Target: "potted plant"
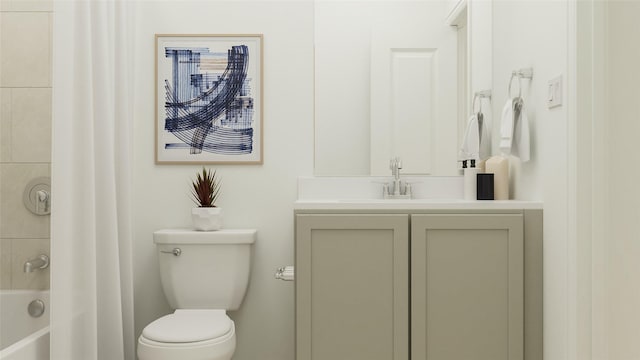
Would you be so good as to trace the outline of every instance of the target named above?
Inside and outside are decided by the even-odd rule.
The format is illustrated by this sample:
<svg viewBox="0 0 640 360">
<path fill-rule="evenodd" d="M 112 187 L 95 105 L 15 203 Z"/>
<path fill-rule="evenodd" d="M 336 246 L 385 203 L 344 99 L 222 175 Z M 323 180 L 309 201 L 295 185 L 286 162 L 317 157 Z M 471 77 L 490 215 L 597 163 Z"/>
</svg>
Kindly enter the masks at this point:
<svg viewBox="0 0 640 360">
<path fill-rule="evenodd" d="M 220 230 L 222 223 L 221 208 L 216 207 L 215 203 L 219 195 L 220 189 L 220 182 L 216 175 L 215 171 L 208 170 L 203 167 L 202 172 L 197 174 L 196 178 L 192 183 L 192 193 L 194 202 L 199 206 L 192 209 L 192 219 L 195 230 L 205 231 Z"/>
</svg>

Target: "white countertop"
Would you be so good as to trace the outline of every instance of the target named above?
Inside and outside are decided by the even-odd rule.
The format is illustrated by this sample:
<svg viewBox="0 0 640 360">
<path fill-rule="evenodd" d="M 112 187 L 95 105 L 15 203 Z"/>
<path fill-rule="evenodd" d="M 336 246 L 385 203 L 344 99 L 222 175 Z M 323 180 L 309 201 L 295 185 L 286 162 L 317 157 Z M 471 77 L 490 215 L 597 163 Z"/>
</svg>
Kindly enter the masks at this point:
<svg viewBox="0 0 640 360">
<path fill-rule="evenodd" d="M 463 176 L 427 176 L 423 177 L 407 177 L 402 180 L 413 183 L 413 199 L 407 200 L 382 200 L 382 182 L 389 182 L 393 178 L 385 177 L 299 177 L 298 182 L 298 199 L 294 204 L 294 210 L 518 210 L 543 209 L 543 203 L 539 201 L 501 200 L 473 201 L 463 200 Z"/>
<path fill-rule="evenodd" d="M 508 200 L 498 201 L 494 200 L 480 201 L 471 201 L 456 199 L 423 199 L 401 200 L 367 199 L 349 199 L 329 200 L 325 199 L 313 200 L 306 199 L 294 202 L 294 210 L 530 210 L 543 208 L 543 203 L 538 201 L 526 201 Z"/>
</svg>

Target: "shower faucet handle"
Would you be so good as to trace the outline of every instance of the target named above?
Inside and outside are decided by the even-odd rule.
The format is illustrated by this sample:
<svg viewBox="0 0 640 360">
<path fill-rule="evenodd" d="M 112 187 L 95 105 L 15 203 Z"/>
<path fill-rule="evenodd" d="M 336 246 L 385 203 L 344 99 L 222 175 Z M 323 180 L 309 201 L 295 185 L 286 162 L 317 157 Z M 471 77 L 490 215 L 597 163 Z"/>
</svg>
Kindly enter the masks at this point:
<svg viewBox="0 0 640 360">
<path fill-rule="evenodd" d="M 36 194 L 37 199 L 37 205 L 36 209 L 41 213 L 49 213 L 50 211 L 50 193 L 46 190 L 38 190 Z"/>
<path fill-rule="evenodd" d="M 23 202 L 25 207 L 30 211 L 36 215 L 49 215 L 51 211 L 51 206 L 52 198 L 51 193 L 50 178 L 46 177 L 39 177 L 30 181 L 25 187 L 23 194 Z"/>
</svg>

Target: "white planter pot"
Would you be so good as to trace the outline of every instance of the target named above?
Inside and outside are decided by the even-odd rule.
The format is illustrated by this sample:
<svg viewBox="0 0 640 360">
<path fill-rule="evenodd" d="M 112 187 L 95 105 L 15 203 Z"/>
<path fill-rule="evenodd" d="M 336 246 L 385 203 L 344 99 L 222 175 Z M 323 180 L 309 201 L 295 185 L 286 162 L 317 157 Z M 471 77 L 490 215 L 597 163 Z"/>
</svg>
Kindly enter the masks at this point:
<svg viewBox="0 0 640 360">
<path fill-rule="evenodd" d="M 222 225 L 222 219 L 221 208 L 217 207 L 198 207 L 192 209 L 192 219 L 193 225 L 196 230 L 203 231 L 210 231 L 217 230 L 221 229 Z"/>
</svg>

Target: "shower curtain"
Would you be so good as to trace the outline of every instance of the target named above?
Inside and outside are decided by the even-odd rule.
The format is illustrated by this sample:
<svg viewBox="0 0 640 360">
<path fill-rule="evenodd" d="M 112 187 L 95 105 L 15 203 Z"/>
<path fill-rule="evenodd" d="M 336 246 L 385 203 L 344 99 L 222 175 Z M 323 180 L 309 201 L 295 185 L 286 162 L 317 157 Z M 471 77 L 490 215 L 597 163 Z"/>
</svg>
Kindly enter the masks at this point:
<svg viewBox="0 0 640 360">
<path fill-rule="evenodd" d="M 132 173 L 131 168 L 132 105 L 132 60 L 133 19 L 132 6 L 125 1 L 101 0 L 56 0 L 54 4 L 53 47 L 52 194 L 51 241 L 51 360 L 106 360 L 135 359 L 135 343 L 133 325 L 133 304 L 131 204 Z"/>
</svg>

